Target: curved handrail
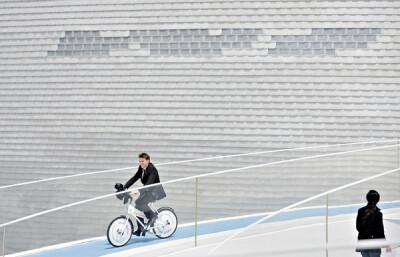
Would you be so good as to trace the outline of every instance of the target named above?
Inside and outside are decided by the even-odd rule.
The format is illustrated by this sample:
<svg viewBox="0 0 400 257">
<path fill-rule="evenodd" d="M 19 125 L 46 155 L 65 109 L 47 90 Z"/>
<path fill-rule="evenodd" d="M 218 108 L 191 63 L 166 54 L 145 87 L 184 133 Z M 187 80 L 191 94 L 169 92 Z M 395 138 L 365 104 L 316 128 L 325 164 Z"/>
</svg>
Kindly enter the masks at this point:
<svg viewBox="0 0 400 257">
<path fill-rule="evenodd" d="M 332 189 L 314 196 L 310 197 L 306 199 L 295 203 L 270 214 L 264 217 L 244 228 L 240 229 L 220 243 L 210 251 L 208 252 L 207 256 L 209 256 L 229 241 L 240 234 L 254 226 L 271 218 L 279 214 L 295 207 L 313 200 L 323 196 L 351 187 L 362 183 L 371 180 L 390 174 L 395 172 L 400 171 L 400 168 L 396 168 L 379 174 L 362 179 L 342 186 Z"/>
<path fill-rule="evenodd" d="M 399 248 L 400 244 L 400 240 L 382 240 L 376 239 L 371 241 L 365 240 L 366 242 L 347 243 L 333 244 L 316 244 L 314 241 L 313 246 L 308 245 L 302 246 L 284 248 L 284 249 L 278 248 L 280 249 L 272 248 L 259 250 L 259 249 L 250 248 L 246 250 L 246 255 L 255 257 L 260 256 L 273 256 L 277 255 L 280 256 L 286 253 L 291 253 L 295 252 L 299 255 L 308 253 L 313 252 L 325 250 L 338 250 L 351 249 L 354 251 L 355 248 L 362 249 L 371 249 L 380 248 L 384 245 L 390 245 L 392 249 Z M 222 257 L 226 256 L 233 257 L 239 257 L 243 256 L 243 252 L 232 252 L 227 253 L 214 253 L 214 257 Z M 185 251 L 190 251 L 188 250 L 182 250 Z"/>
<path fill-rule="evenodd" d="M 327 145 L 314 146 L 294 148 L 275 150 L 264 151 L 248 153 L 218 156 L 187 160 L 176 161 L 164 163 L 157 164 L 157 166 L 162 166 L 193 162 L 209 160 L 213 160 L 226 158 L 230 158 L 234 157 L 256 155 L 261 154 L 282 152 L 300 150 L 313 149 L 334 147 L 341 146 L 357 145 L 366 144 L 397 142 L 400 140 L 398 139 L 394 140 L 371 141 L 363 142 L 347 143 Z M 137 169 L 137 165 L 132 167 L 129 167 L 98 171 L 76 174 L 63 176 L 44 179 L 32 181 L 18 183 L 4 186 L 0 186 L 0 190 L 3 189 L 34 184 L 38 183 L 64 179 L 83 176 L 114 172 L 127 170 L 132 169 Z"/>
<path fill-rule="evenodd" d="M 178 182 L 188 180 L 205 177 L 232 172 L 251 169 L 254 168 L 265 167 L 280 164 L 312 159 L 324 157 L 341 155 L 350 153 L 361 152 L 371 150 L 382 149 L 397 146 L 400 144 L 393 144 L 395 145 L 390 145 L 370 148 L 366 148 L 348 151 L 325 154 L 316 155 L 285 160 L 268 163 L 259 164 L 250 166 L 219 171 L 205 174 L 192 176 L 184 178 L 177 179 L 155 184 L 139 187 L 136 189 L 143 189 L 159 185 L 164 185 Z M 0 228 L 16 223 L 49 213 L 53 212 L 70 207 L 101 199 L 125 193 L 125 191 L 113 193 L 92 198 L 84 200 L 61 206 L 44 211 L 40 212 L 17 219 L 1 224 L 0 223 Z M 292 204 L 290 208 L 294 207 Z"/>
</svg>

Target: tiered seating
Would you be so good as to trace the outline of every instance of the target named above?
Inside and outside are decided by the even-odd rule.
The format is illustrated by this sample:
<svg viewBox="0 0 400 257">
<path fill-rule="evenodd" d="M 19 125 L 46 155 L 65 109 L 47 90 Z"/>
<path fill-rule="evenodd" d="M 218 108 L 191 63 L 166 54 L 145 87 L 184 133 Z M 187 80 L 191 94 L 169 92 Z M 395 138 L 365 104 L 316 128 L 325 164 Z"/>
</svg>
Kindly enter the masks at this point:
<svg viewBox="0 0 400 257">
<path fill-rule="evenodd" d="M 235 1 L 166 1 L 162 0 L 122 1 L 14 1 L 0 2 L 0 185 L 77 173 L 135 166 L 137 153 L 145 151 L 150 153 L 156 165 L 171 161 L 303 146 L 398 138 L 400 130 L 398 104 L 399 92 L 399 5 L 397 1 Z M 305 168 L 299 171 L 261 170 L 257 181 L 276 181 L 272 174 L 290 182 L 294 175 L 307 174 L 284 192 L 273 195 L 285 204 L 326 188 L 326 177 L 307 173 Z M 175 167 L 160 166 L 163 180 L 173 179 L 275 160 L 269 157 L 254 160 L 242 159 L 221 160 L 209 163 L 179 165 Z M 68 203 L 77 197 L 81 181 L 66 183 L 74 192 L 67 191 L 62 199 L 51 199 L 47 206 L 41 197 L 32 197 L 28 212 Z M 244 186 L 241 175 L 231 179 L 205 180 L 206 184 L 216 187 L 223 192 L 222 199 L 231 199 L 231 195 Z M 171 196 L 181 196 L 182 203 L 176 203 L 176 208 L 185 214 L 184 207 L 194 199 L 193 190 L 187 191 L 185 186 L 170 187 Z M 114 177 L 100 177 L 90 190 L 93 195 L 108 193 Z M 344 184 L 348 172 L 332 171 L 334 180 Z M 309 187 L 314 189 L 292 198 L 291 189 Z M 217 212 L 219 202 L 201 206 L 205 210 Z M 9 217 L 18 216 L 17 206 L 11 205 Z M 370 163 L 365 163 L 366 175 L 374 170 Z M 264 190 L 263 184 L 253 188 L 256 192 Z M 227 210 L 222 208 L 216 217 L 224 216 Z M 316 177 L 311 187 L 307 175 Z M 238 182 L 238 189 L 228 187 Z M 392 167 L 391 161 L 381 167 Z M 254 207 L 254 202 L 241 203 Z M 122 180 L 130 174 L 125 174 L 117 180 Z"/>
</svg>

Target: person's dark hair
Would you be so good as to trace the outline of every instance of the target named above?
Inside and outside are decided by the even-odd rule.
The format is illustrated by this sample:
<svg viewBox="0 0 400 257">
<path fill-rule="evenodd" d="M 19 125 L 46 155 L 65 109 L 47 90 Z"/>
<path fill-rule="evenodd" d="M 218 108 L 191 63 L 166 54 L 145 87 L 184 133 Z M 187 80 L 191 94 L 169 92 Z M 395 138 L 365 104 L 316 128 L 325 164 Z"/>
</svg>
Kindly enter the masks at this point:
<svg viewBox="0 0 400 257">
<path fill-rule="evenodd" d="M 377 207 L 376 206 L 380 199 L 380 196 L 378 192 L 374 190 L 370 190 L 367 194 L 366 197 L 368 204 L 365 209 L 364 213 L 362 215 L 362 223 L 364 226 L 367 221 L 368 221 L 369 217 L 375 213 Z"/>
<path fill-rule="evenodd" d="M 375 204 L 379 202 L 380 198 L 380 196 L 378 192 L 374 190 L 371 190 L 367 193 L 366 198 L 369 204 L 370 203 Z"/>
<path fill-rule="evenodd" d="M 143 158 L 147 160 L 150 160 L 150 155 L 149 155 L 146 153 L 142 153 L 138 155 L 138 158 Z"/>
</svg>

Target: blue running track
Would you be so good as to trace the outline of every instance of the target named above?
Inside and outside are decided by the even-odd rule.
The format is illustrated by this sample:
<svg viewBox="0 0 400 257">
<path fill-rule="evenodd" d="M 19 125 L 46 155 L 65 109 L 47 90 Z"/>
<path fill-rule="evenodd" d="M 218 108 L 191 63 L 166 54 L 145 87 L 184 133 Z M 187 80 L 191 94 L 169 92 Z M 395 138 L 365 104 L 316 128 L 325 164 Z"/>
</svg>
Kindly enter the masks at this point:
<svg viewBox="0 0 400 257">
<path fill-rule="evenodd" d="M 137 237 L 133 235 L 127 245 L 118 248 L 114 247 L 108 243 L 107 239 L 101 240 L 78 244 L 58 249 L 49 250 L 26 256 L 33 257 L 67 257 L 76 256 L 95 257 L 151 245 L 180 239 L 194 237 L 195 230 L 194 225 L 189 226 L 179 227 L 178 228 L 174 235 L 167 239 L 159 239 L 151 233 L 144 237 Z M 198 225 L 198 235 L 203 235 L 242 228 L 251 224 L 266 216 L 264 215 L 257 215 L 259 216 L 243 217 L 226 220 L 214 221 Z M 309 217 L 325 216 L 325 207 L 317 207 L 312 208 L 293 210 L 282 213 L 264 222 L 270 222 L 285 221 Z M 356 206 L 335 207 L 329 209 L 329 216 L 343 215 L 348 214 L 355 214 L 362 205 Z M 379 208 L 383 209 L 400 208 L 400 202 L 392 202 L 390 203 L 383 203 L 379 204 Z"/>
</svg>

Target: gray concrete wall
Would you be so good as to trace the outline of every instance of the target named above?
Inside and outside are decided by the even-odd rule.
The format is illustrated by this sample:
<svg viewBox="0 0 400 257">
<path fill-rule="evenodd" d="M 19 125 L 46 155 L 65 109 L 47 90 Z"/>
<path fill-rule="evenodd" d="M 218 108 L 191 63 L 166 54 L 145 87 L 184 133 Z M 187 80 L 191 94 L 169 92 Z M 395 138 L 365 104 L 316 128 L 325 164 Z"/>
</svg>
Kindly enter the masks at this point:
<svg viewBox="0 0 400 257">
<path fill-rule="evenodd" d="M 0 3 L 0 186 L 38 179 L 77 173 L 136 166 L 138 152 L 148 151 L 156 164 L 179 160 L 249 152 L 326 144 L 393 139 L 400 137 L 399 76 L 400 51 L 399 6 L 398 1 L 206 1 L 202 2 L 180 1 L 111 1 L 104 2 L 82 1 L 5 1 Z M 20 192 L 2 192 L 1 204 L 7 207 L 7 212 L 1 212 L 1 221 L 109 192 L 113 184 L 128 179 L 134 170 L 122 173 L 25 188 Z M 159 167 L 164 180 L 291 157 L 265 156 L 256 160 L 243 158 L 227 161 Z M 359 178 L 359 170 L 368 167 L 373 171 L 397 167 L 393 158 L 384 165 L 378 157 L 369 164 L 361 164 L 353 169 L 338 168 L 330 170 L 338 182 L 330 186 Z M 192 216 L 183 207 L 193 203 L 193 184 L 170 187 L 171 199 L 181 199 L 177 207 L 189 221 Z M 299 198 L 328 188 L 323 175 L 313 184 L 315 188 Z M 274 176 L 285 178 L 289 182 L 297 174 L 290 171 L 284 174 L 279 169 L 273 171 Z M 286 188 L 300 190 L 308 186 L 309 180 L 302 180 Z M 240 183 L 235 180 L 222 180 L 214 187 Z M 276 194 L 286 199 L 282 204 L 290 203 L 298 197 Z M 99 225 L 99 232 L 82 233 L 82 237 L 100 233 L 105 229 Z M 204 207 L 215 212 L 219 202 Z M 27 208 L 21 208 L 20 201 L 30 202 Z M 225 192 L 237 192 L 227 186 Z M 399 181 L 391 180 L 395 189 Z M 326 167 L 325 162 L 314 167 Z M 304 177 L 313 179 L 314 173 Z M 244 214 L 240 207 L 236 214 Z M 351 164 L 353 159 L 342 163 Z M 225 216 L 223 212 L 214 217 Z M 33 195 L 26 199 L 27 192 Z M 51 199 L 42 196 L 52 195 Z"/>
</svg>

